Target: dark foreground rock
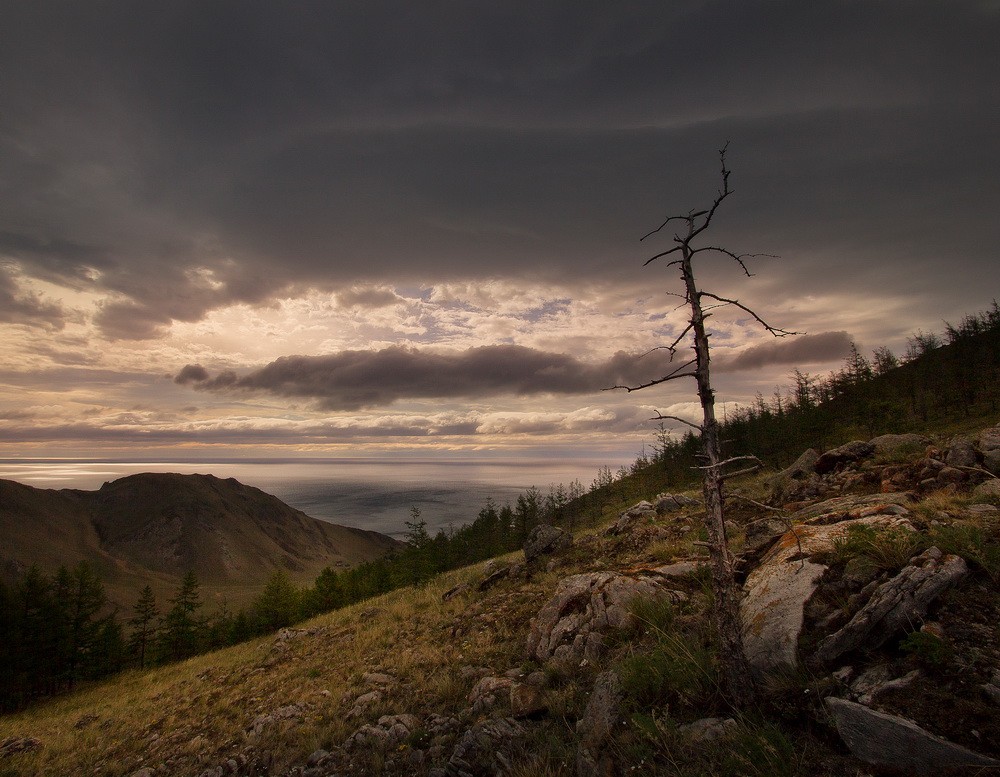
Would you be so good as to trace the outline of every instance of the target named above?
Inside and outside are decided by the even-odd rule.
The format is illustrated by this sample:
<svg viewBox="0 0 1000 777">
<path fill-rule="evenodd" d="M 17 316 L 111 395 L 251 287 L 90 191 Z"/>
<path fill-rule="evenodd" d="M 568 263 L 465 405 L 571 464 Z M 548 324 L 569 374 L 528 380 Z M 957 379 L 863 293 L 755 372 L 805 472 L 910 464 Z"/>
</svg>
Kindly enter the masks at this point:
<svg viewBox="0 0 1000 777">
<path fill-rule="evenodd" d="M 873 765 L 891 768 L 915 775 L 972 774 L 977 769 L 988 768 L 993 769 L 1000 768 L 1000 761 L 974 752 L 928 732 L 907 719 L 873 710 L 860 704 L 837 698 L 829 698 L 825 701 L 832 715 L 839 734 L 855 757 Z"/>
</svg>

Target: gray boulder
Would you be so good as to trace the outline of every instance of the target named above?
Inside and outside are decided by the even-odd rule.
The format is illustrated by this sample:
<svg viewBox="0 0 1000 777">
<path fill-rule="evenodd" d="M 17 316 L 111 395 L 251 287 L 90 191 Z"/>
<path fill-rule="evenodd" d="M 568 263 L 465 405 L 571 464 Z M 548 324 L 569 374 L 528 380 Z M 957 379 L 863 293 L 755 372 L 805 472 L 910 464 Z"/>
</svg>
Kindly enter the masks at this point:
<svg viewBox="0 0 1000 777">
<path fill-rule="evenodd" d="M 956 437 L 950 441 L 944 455 L 944 461 L 946 465 L 957 468 L 966 467 L 973 467 L 977 466 L 978 462 L 975 449 L 970 441 L 964 438 Z"/>
<path fill-rule="evenodd" d="M 954 555 L 946 555 L 936 548 L 930 548 L 912 560 L 897 576 L 879 586 L 867 604 L 858 611 L 842 629 L 828 636 L 819 643 L 815 655 L 818 660 L 828 662 L 863 645 L 867 647 L 878 647 L 903 628 L 921 621 L 931 603 L 943 592 L 963 579 L 969 573 L 964 559 Z"/>
<path fill-rule="evenodd" d="M 879 436 L 872 439 L 868 442 L 874 447 L 875 454 L 887 454 L 895 452 L 902 449 L 909 449 L 916 450 L 926 448 L 931 442 L 929 438 L 916 434 L 909 433 L 907 434 L 888 434 Z"/>
<path fill-rule="evenodd" d="M 530 563 L 541 556 L 557 553 L 572 546 L 573 538 L 571 534 L 555 526 L 544 524 L 540 524 L 531 530 L 524 545 L 523 550 L 526 562 Z"/>
<path fill-rule="evenodd" d="M 875 452 L 875 446 L 867 441 L 855 440 L 828 451 L 819 456 L 814 466 L 815 473 L 822 475 L 832 472 L 837 469 L 872 456 Z"/>
<path fill-rule="evenodd" d="M 474 726 L 463 734 L 456 745 L 444 772 L 450 777 L 477 777 L 481 775 L 493 775 L 505 773 L 512 765 L 510 759 L 505 753 L 526 735 L 526 731 L 518 722 L 510 718 L 495 718 Z"/>
<path fill-rule="evenodd" d="M 873 765 L 891 768 L 905 773 L 919 775 L 936 775 L 944 771 L 956 772 L 967 768 L 969 774 L 975 769 L 1000 767 L 1000 761 L 974 752 L 928 732 L 909 720 L 870 709 L 860 704 L 837 698 L 827 698 L 826 703 L 832 715 L 839 734 L 853 754 L 861 760 Z"/>
<path fill-rule="evenodd" d="M 583 716 L 577 723 L 577 732 L 580 742 L 576 760 L 577 777 L 596 777 L 615 773 L 608 753 L 602 752 L 605 743 L 615 729 L 621 725 L 622 721 L 624 694 L 617 673 L 608 671 L 598 676 Z"/>
<path fill-rule="evenodd" d="M 973 494 L 978 497 L 1000 497 L 1000 479 L 993 478 L 980 484 L 974 489 Z"/>
<path fill-rule="evenodd" d="M 645 520 L 651 520 L 657 518 L 657 511 L 649 501 L 641 501 L 620 514 L 618 520 L 605 531 L 605 535 L 612 536 L 623 534 L 629 531 L 639 522 Z"/>
<path fill-rule="evenodd" d="M 799 480 L 807 478 L 815 471 L 815 466 L 820 457 L 819 452 L 811 448 L 803 452 L 792 465 L 779 473 L 779 477 Z"/>
<path fill-rule="evenodd" d="M 570 576 L 561 580 L 554 595 L 540 610 L 531 622 L 527 642 L 528 658 L 544 662 L 554 659 L 578 661 L 584 658 L 593 661 L 598 660 L 603 644 L 602 634 L 612 628 L 628 628 L 634 626 L 636 620 L 630 611 L 631 603 L 639 597 L 679 601 L 684 595 L 667 589 L 654 580 L 643 577 L 633 577 L 612 572 L 594 572 Z"/>
<path fill-rule="evenodd" d="M 676 511 L 686 507 L 701 504 L 696 500 L 681 494 L 658 494 L 653 503 L 653 507 L 657 515 L 662 516 Z"/>
</svg>

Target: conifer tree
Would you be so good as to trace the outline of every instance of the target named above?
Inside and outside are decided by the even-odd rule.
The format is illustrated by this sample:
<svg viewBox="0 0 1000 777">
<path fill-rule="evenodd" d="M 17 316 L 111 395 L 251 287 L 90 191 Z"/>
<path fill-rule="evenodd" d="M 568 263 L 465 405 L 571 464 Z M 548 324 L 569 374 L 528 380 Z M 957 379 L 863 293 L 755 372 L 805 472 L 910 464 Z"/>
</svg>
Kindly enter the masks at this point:
<svg viewBox="0 0 1000 777">
<path fill-rule="evenodd" d="M 142 590 L 138 599 L 133 607 L 133 614 L 128 622 L 131 629 L 131 633 L 128 644 L 128 652 L 137 659 L 140 668 L 144 668 L 146 664 L 147 652 L 155 639 L 159 629 L 157 621 L 159 613 L 157 608 L 154 594 L 151 586 L 146 585 Z"/>
<path fill-rule="evenodd" d="M 254 601 L 252 609 L 263 631 L 273 631 L 289 625 L 297 620 L 300 612 L 301 596 L 299 591 L 281 569 L 272 574 L 260 595 Z"/>
<path fill-rule="evenodd" d="M 170 600 L 171 608 L 161 620 L 159 644 L 164 657 L 171 660 L 178 660 L 198 653 L 204 628 L 204 621 L 196 614 L 202 606 L 200 599 L 199 584 L 193 571 L 189 571 L 184 577 L 175 597 Z"/>
</svg>

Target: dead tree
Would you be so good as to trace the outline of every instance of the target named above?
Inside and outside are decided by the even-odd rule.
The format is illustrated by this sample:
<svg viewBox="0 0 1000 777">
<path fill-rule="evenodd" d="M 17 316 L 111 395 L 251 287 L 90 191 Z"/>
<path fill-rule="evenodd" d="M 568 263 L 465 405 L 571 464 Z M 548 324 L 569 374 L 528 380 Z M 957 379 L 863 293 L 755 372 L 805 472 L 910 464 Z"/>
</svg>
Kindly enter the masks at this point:
<svg viewBox="0 0 1000 777">
<path fill-rule="evenodd" d="M 679 222 L 681 229 L 673 236 L 674 246 L 649 258 L 644 265 L 672 256 L 665 266 L 678 268 L 684 285 L 683 306 L 691 310 L 687 325 L 666 349 L 672 362 L 681 343 L 690 336 L 694 357 L 677 366 L 665 376 L 634 386 L 614 386 L 630 392 L 684 378 L 694 378 L 703 413 L 702 424 L 696 424 L 676 416 L 658 414 L 654 420 L 674 420 L 693 428 L 700 434 L 704 499 L 714 599 L 713 618 L 719 641 L 724 683 L 732 702 L 741 707 L 751 704 L 756 698 L 756 692 L 745 654 L 739 612 L 739 591 L 734 578 L 732 558 L 728 550 L 724 506 L 724 482 L 730 478 L 755 470 L 760 463 L 754 456 L 739 456 L 726 459 L 722 457 L 718 423 L 715 413 L 715 397 L 710 378 L 710 348 L 706 321 L 716 308 L 731 306 L 742 310 L 772 335 L 779 337 L 795 333 L 771 326 L 752 310 L 738 301 L 700 289 L 693 273 L 693 259 L 700 254 L 722 255 L 735 261 L 746 276 L 752 276 L 746 261 L 763 254 L 737 254 L 725 248 L 712 245 L 693 246 L 693 241 L 708 229 L 720 205 L 731 193 L 725 146 L 720 152 L 722 185 L 709 208 L 669 217 L 658 227 L 644 236 L 644 240 L 660 232 L 673 222 Z"/>
</svg>

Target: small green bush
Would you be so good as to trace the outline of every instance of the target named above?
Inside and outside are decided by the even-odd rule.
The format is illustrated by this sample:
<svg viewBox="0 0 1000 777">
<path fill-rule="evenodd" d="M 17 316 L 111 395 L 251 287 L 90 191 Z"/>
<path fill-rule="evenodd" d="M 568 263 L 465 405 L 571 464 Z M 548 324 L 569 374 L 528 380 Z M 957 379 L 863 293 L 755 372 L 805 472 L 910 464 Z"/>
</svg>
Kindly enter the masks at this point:
<svg viewBox="0 0 1000 777">
<path fill-rule="evenodd" d="M 876 527 L 864 525 L 855 525 L 849 527 L 846 535 L 835 540 L 831 558 L 832 563 L 844 563 L 856 557 L 865 557 L 875 564 L 879 569 L 892 571 L 900 569 L 916 554 L 928 546 L 926 539 L 920 533 L 897 528 Z"/>
<path fill-rule="evenodd" d="M 930 543 L 940 548 L 943 552 L 958 555 L 983 570 L 995 583 L 1000 582 L 1000 543 L 995 531 L 972 525 L 959 524 L 947 526 L 934 527 L 929 536 Z"/>
<path fill-rule="evenodd" d="M 920 663 L 926 666 L 940 666 L 948 661 L 951 651 L 946 642 L 934 634 L 920 631 L 915 631 L 910 633 L 899 643 L 900 649 L 911 655 Z"/>
</svg>

